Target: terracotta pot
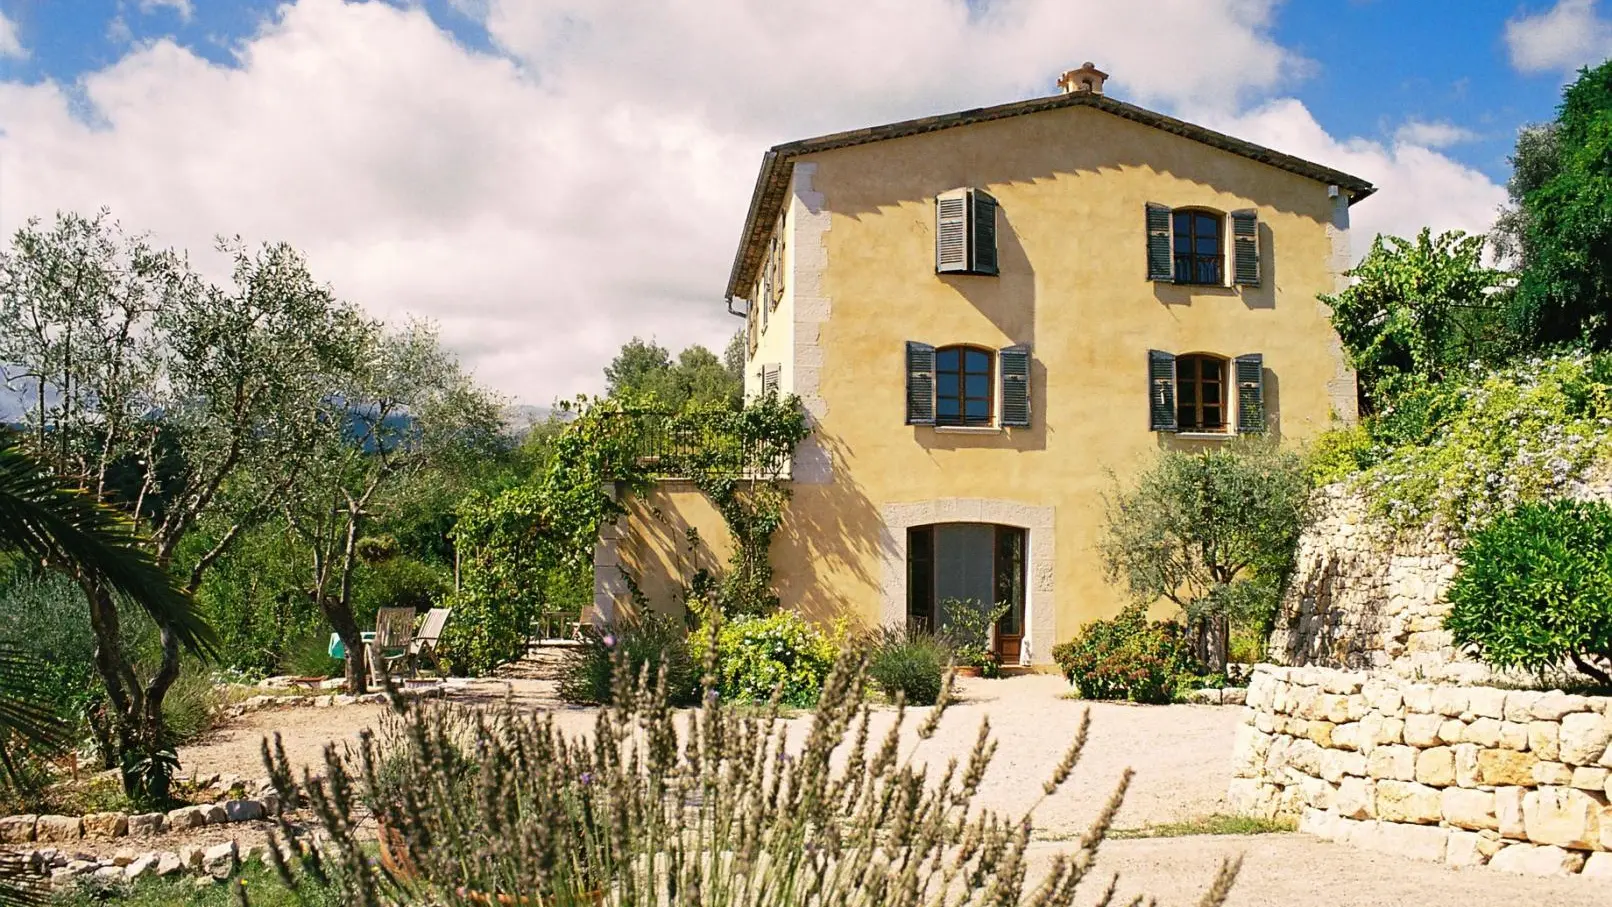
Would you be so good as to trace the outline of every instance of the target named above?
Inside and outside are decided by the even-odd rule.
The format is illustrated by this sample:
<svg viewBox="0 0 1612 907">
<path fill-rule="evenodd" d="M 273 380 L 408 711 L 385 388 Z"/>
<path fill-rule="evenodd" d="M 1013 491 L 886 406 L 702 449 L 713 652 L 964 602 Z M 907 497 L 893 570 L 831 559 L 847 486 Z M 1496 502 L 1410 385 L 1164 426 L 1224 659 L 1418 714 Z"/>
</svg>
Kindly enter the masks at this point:
<svg viewBox="0 0 1612 907">
<path fill-rule="evenodd" d="M 982 670 L 979 666 L 971 665 L 956 665 L 955 672 L 958 677 L 962 677 L 977 678 L 982 676 Z"/>
</svg>

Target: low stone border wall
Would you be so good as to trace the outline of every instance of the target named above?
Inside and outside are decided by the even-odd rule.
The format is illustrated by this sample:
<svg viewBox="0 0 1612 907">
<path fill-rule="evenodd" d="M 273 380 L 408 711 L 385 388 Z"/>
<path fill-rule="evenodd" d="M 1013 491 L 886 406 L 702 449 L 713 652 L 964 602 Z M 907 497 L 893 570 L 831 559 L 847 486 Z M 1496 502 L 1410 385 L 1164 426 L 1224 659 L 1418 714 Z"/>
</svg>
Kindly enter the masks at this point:
<svg viewBox="0 0 1612 907">
<path fill-rule="evenodd" d="M 373 692 L 364 695 L 336 694 L 306 695 L 284 695 L 264 694 L 253 696 L 231 706 L 227 709 L 236 716 L 251 712 L 269 709 L 292 708 L 321 708 L 340 707 L 361 704 L 386 704 L 388 695 L 383 692 Z M 404 687 L 398 691 L 406 698 L 420 698 L 445 695 L 446 686 L 442 684 L 427 686 Z"/>
<path fill-rule="evenodd" d="M 1233 811 L 1267 817 L 1298 816 L 1301 831 L 1362 847 L 1460 866 L 1485 865 L 1525 873 L 1612 876 L 1612 699 L 1483 687 L 1433 686 L 1391 677 L 1313 667 L 1291 668 L 1260 665 L 1249 685 L 1245 723 L 1238 730 L 1229 800 Z"/>
<path fill-rule="evenodd" d="M 17 845 L 39 843 L 70 845 L 82 839 L 106 841 L 127 837 L 150 837 L 167 832 L 177 832 L 207 826 L 262 820 L 279 812 L 278 793 L 267 791 L 254 798 L 231 799 L 216 803 L 183 807 L 166 812 L 135 814 L 120 812 L 95 813 L 80 817 L 56 815 L 16 815 L 0 818 L 0 845 Z"/>
<path fill-rule="evenodd" d="M 74 853 L 54 847 L 22 851 L 15 856 L 31 875 L 50 879 L 52 889 L 60 890 L 86 884 L 103 885 L 134 882 L 147 877 L 165 878 L 181 874 L 190 874 L 219 881 L 227 880 L 246 862 L 256 860 L 267 861 L 267 844 L 242 845 L 232 840 L 208 846 L 192 845 L 182 846 L 173 851 L 149 851 L 123 850 L 110 857 Z"/>
<path fill-rule="evenodd" d="M 1210 687 L 1193 690 L 1186 693 L 1182 698 L 1183 702 L 1190 704 L 1241 706 L 1246 704 L 1247 688 L 1237 687 L 1214 688 Z"/>
</svg>

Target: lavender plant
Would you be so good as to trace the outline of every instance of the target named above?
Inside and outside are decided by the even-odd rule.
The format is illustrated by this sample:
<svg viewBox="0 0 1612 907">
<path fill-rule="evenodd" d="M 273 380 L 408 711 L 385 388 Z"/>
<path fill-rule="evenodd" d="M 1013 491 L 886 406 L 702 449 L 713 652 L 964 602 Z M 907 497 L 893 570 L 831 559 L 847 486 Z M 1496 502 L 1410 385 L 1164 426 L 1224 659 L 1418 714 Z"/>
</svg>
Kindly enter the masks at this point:
<svg viewBox="0 0 1612 907">
<path fill-rule="evenodd" d="M 866 701 L 868 651 L 859 647 L 842 654 L 826 681 L 804 740 L 791 744 L 775 700 L 766 711 L 732 707 L 716 694 L 709 653 L 704 698 L 697 709 L 678 711 L 668 706 L 665 677 L 618 667 L 613 705 L 600 711 L 591 735 L 566 737 L 549 714 L 502 709 L 455 716 L 451 707 L 420 708 L 395 701 L 402 727 L 390 750 L 368 735 L 349 759 L 327 747 L 325 777 L 295 784 L 278 739 L 264 757 L 289 809 L 311 808 L 318 820 L 312 840 L 284 817 L 269 853 L 286 886 L 339 884 L 350 903 L 373 907 L 397 903 L 732 907 L 980 905 L 1065 905 L 1073 903 L 1131 781 L 1127 771 L 1099 816 L 1069 853 L 1058 854 L 1033 887 L 1026 882 L 1032 811 L 1011 818 L 973 804 L 996 747 L 986 720 L 965 763 L 954 759 L 938 770 L 901 751 L 909 717 L 900 698 L 889 730 L 875 734 L 875 710 Z M 375 865 L 361 820 L 364 802 L 407 853 L 400 873 Z M 1067 781 L 1087 740 L 1088 719 L 1082 718 L 1068 751 L 1042 789 L 1049 798 Z M 938 702 L 914 727 L 919 742 L 933 737 L 952 698 L 949 674 Z M 1200 904 L 1222 905 L 1239 869 L 1234 860 L 1225 864 Z M 379 766 L 400 759 L 409 784 L 386 783 Z M 1097 903 L 1112 903 L 1116 884 L 1111 881 Z"/>
</svg>

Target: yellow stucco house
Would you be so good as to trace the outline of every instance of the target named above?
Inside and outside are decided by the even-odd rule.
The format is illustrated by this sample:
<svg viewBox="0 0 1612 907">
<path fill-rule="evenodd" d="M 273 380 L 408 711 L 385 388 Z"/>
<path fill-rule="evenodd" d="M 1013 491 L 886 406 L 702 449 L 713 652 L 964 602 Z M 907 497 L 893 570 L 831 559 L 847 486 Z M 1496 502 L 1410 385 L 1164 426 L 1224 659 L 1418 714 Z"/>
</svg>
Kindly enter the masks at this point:
<svg viewBox="0 0 1612 907">
<path fill-rule="evenodd" d="M 994 641 L 1003 664 L 1038 667 L 1085 622 L 1118 612 L 1125 594 L 1105 581 L 1097 550 L 1104 491 L 1166 447 L 1210 446 L 1244 432 L 1267 432 L 1296 443 L 1356 414 L 1356 385 L 1319 294 L 1342 290 L 1349 263 L 1349 208 L 1375 190 L 1362 179 L 1113 99 L 1103 93 L 1105 74 L 1088 65 L 1064 74 L 1053 96 L 824 136 L 778 146 L 765 153 L 727 288 L 730 309 L 746 315 L 749 346 L 745 390 L 799 394 L 814 431 L 792 462 L 792 502 L 771 551 L 781 601 L 817 618 L 849 613 L 870 625 L 934 622 L 938 601 L 955 597 L 1010 603 Z M 692 487 L 663 481 L 600 543 L 594 619 L 619 613 L 632 579 L 652 603 L 673 602 L 694 566 L 718 566 L 728 555 L 722 520 Z M 696 528 L 703 549 L 690 553 L 684 539 Z"/>
</svg>

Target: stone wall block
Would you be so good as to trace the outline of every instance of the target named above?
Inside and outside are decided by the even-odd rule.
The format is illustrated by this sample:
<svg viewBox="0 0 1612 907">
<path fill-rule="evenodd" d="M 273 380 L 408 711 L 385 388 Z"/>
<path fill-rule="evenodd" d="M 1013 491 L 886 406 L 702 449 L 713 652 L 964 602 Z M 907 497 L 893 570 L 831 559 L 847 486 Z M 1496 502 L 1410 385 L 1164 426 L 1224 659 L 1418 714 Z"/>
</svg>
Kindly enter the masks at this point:
<svg viewBox="0 0 1612 907">
<path fill-rule="evenodd" d="M 1586 697 L 1566 694 L 1560 691 L 1552 690 L 1540 694 L 1531 707 L 1532 717 L 1537 720 L 1560 721 L 1570 714 L 1588 711 L 1589 703 Z"/>
<path fill-rule="evenodd" d="M 1562 717 L 1559 741 L 1560 761 L 1577 766 L 1597 764 L 1607 750 L 1612 731 L 1605 716 L 1592 712 L 1578 712 Z"/>
<path fill-rule="evenodd" d="M 1567 788 L 1543 788 L 1526 793 L 1523 798 L 1524 823 L 1527 837 L 1531 842 L 1583 850 L 1592 850 L 1599 847 L 1601 814 L 1606 805 L 1604 796 Z"/>
<path fill-rule="evenodd" d="M 1570 784 L 1572 777 L 1572 770 L 1562 762 L 1539 762 L 1534 765 L 1532 772 L 1533 784 L 1543 786 L 1548 785 L 1565 786 Z"/>
<path fill-rule="evenodd" d="M 1419 783 L 1436 787 L 1448 787 L 1456 784 L 1454 753 L 1450 747 L 1436 746 L 1421 751 L 1417 757 L 1415 780 Z"/>
<path fill-rule="evenodd" d="M 1368 776 L 1374 779 L 1389 780 L 1412 781 L 1415 775 L 1416 750 L 1411 747 L 1400 745 L 1378 747 L 1368 757 Z"/>
<path fill-rule="evenodd" d="M 1437 734 L 1440 743 L 1448 745 L 1459 744 L 1465 742 L 1466 722 L 1460 719 L 1447 719 L 1440 724 Z"/>
<path fill-rule="evenodd" d="M 39 817 L 32 814 L 24 814 L 0 818 L 0 844 L 22 844 L 29 843 L 34 840 Z"/>
<path fill-rule="evenodd" d="M 82 824 L 84 837 L 99 840 L 106 840 L 125 836 L 128 831 L 128 814 L 123 812 L 102 812 L 83 815 Z"/>
<path fill-rule="evenodd" d="M 1334 799 L 1334 811 L 1342 818 L 1360 820 L 1372 818 L 1376 816 L 1374 783 L 1364 778 L 1354 777 L 1345 777 L 1339 784 Z"/>
<path fill-rule="evenodd" d="M 1376 793 L 1376 806 L 1379 819 L 1389 823 L 1437 824 L 1442 818 L 1441 794 L 1437 789 L 1418 783 L 1387 780 L 1378 783 Z"/>
<path fill-rule="evenodd" d="M 1504 704 L 1508 691 L 1491 687 L 1474 687 L 1469 690 L 1469 710 L 1477 717 L 1485 717 L 1499 719 L 1505 718 Z"/>
<path fill-rule="evenodd" d="M 1339 750 L 1357 751 L 1361 749 L 1361 725 L 1357 720 L 1337 725 L 1332 729 L 1331 736 L 1332 746 Z"/>
<path fill-rule="evenodd" d="M 1429 862 L 1445 862 L 1450 830 L 1442 827 L 1406 825 L 1385 822 L 1380 824 L 1376 841 L 1383 852 Z"/>
<path fill-rule="evenodd" d="M 1604 852 L 1597 852 L 1589 855 L 1580 874 L 1587 877 L 1605 878 L 1612 882 L 1612 853 Z"/>
<path fill-rule="evenodd" d="M 1478 754 L 1478 764 L 1480 783 L 1499 786 L 1506 785 L 1528 786 L 1533 783 L 1532 767 L 1540 761 L 1532 754 L 1508 750 L 1484 749 Z"/>
<path fill-rule="evenodd" d="M 42 815 L 38 817 L 35 829 L 35 841 L 43 843 L 70 843 L 79 840 L 82 835 L 82 822 L 80 818 L 56 815 Z"/>
<path fill-rule="evenodd" d="M 1528 724 L 1513 722 L 1502 722 L 1500 727 L 1499 740 L 1499 746 L 1518 751 L 1527 751 L 1529 746 Z"/>
<path fill-rule="evenodd" d="M 1464 868 L 1484 865 L 1488 861 L 1488 857 L 1480 848 L 1482 838 L 1478 833 L 1470 831 L 1451 831 L 1446 846 L 1445 862 L 1450 866 Z"/>
<path fill-rule="evenodd" d="M 1508 846 L 1491 858 L 1488 865 L 1493 868 L 1522 874 L 1554 876 L 1575 874 L 1583 867 L 1585 855 L 1553 846 L 1543 846 L 1519 843 Z"/>
<path fill-rule="evenodd" d="M 1499 746 L 1501 731 L 1501 721 L 1490 718 L 1480 718 L 1468 725 L 1462 733 L 1463 741 L 1477 744 L 1482 747 L 1491 748 Z"/>
<path fill-rule="evenodd" d="M 1469 710 L 1470 698 L 1468 689 L 1461 687 L 1439 687 L 1434 689 L 1432 700 L 1433 711 L 1446 717 L 1457 717 Z"/>
<path fill-rule="evenodd" d="M 1504 713 L 1503 717 L 1507 720 L 1520 722 L 1535 720 L 1533 712 L 1533 706 L 1540 698 L 1542 694 L 1536 691 L 1514 690 L 1506 692 Z"/>
<path fill-rule="evenodd" d="M 1437 745 L 1440 739 L 1439 728 L 1445 719 L 1435 713 L 1411 713 L 1406 716 L 1403 731 L 1403 743 L 1416 747 L 1431 747 Z"/>
<path fill-rule="evenodd" d="M 1500 787 L 1495 790 L 1495 806 L 1500 834 L 1506 838 L 1526 839 L 1527 835 L 1523 811 L 1524 788 L 1516 786 Z"/>
<path fill-rule="evenodd" d="M 1496 814 L 1496 797 L 1494 792 L 1456 788 L 1447 788 L 1440 792 L 1441 814 L 1445 822 L 1453 826 L 1474 831 L 1485 830 L 1499 831 L 1499 820 Z"/>
<path fill-rule="evenodd" d="M 1600 793 L 1605 789 L 1608 781 L 1612 776 L 1612 770 L 1596 766 L 1573 768 L 1570 784 L 1573 788 Z"/>
<path fill-rule="evenodd" d="M 1473 788 L 1479 785 L 1480 774 L 1478 764 L 1478 756 L 1482 749 L 1475 744 L 1463 743 L 1452 747 L 1455 759 L 1456 785 L 1465 788 Z"/>
<path fill-rule="evenodd" d="M 1528 723 L 1528 750 L 1534 753 L 1542 760 L 1557 760 L 1559 756 L 1559 736 L 1560 724 L 1556 722 L 1535 720 Z"/>
<path fill-rule="evenodd" d="M 1433 687 L 1426 685 L 1413 685 L 1406 688 L 1403 693 L 1407 713 L 1433 713 Z"/>
</svg>

